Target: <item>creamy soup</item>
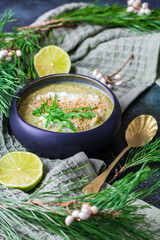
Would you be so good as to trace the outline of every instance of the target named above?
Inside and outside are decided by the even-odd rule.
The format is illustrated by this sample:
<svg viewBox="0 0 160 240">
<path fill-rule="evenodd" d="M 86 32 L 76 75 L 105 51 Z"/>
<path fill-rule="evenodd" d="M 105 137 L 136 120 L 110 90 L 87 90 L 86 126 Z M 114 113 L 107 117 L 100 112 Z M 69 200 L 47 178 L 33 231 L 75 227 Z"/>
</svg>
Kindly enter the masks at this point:
<svg viewBox="0 0 160 240">
<path fill-rule="evenodd" d="M 39 128 L 55 132 L 79 132 L 94 128 L 98 126 L 104 122 L 111 114 L 113 110 L 113 104 L 110 98 L 104 93 L 96 88 L 90 86 L 85 84 L 66 82 L 61 82 L 48 85 L 38 89 L 32 92 L 20 101 L 19 108 L 19 113 L 23 120 L 30 124 Z"/>
</svg>

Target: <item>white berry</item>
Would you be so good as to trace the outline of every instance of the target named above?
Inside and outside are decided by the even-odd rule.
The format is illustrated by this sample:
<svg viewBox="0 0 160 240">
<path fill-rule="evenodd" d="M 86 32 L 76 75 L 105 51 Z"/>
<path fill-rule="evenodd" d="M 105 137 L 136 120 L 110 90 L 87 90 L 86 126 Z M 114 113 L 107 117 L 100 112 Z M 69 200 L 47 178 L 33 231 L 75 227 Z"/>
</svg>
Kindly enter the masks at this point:
<svg viewBox="0 0 160 240">
<path fill-rule="evenodd" d="M 81 220 L 85 220 L 89 218 L 89 215 L 88 214 L 84 212 L 80 212 L 79 215 L 79 217 Z"/>
<path fill-rule="evenodd" d="M 134 11 L 134 7 L 132 6 L 128 6 L 126 11 L 129 12 L 133 12 Z"/>
<path fill-rule="evenodd" d="M 96 206 L 92 206 L 91 209 L 91 213 L 93 214 L 97 214 L 98 212 L 98 208 Z"/>
<path fill-rule="evenodd" d="M 139 17 L 140 16 L 144 14 L 144 9 L 141 8 L 138 12 Z"/>
<path fill-rule="evenodd" d="M 10 55 L 9 57 L 6 57 L 7 62 L 8 61 L 12 60 L 11 59 Z"/>
<path fill-rule="evenodd" d="M 79 210 L 75 210 L 72 212 L 72 216 L 75 218 L 78 218 L 79 216 L 80 211 Z"/>
<path fill-rule="evenodd" d="M 8 51 L 6 50 L 1 50 L 0 53 L 0 59 L 1 59 L 7 55 L 8 53 Z"/>
<path fill-rule="evenodd" d="M 9 51 L 8 56 L 12 56 L 13 54 L 14 53 L 10 52 Z"/>
<path fill-rule="evenodd" d="M 143 2 L 145 3 L 142 3 L 142 8 L 144 9 L 148 9 L 149 8 L 149 4 L 147 2 Z"/>
<path fill-rule="evenodd" d="M 72 221 L 73 223 L 74 217 L 70 215 L 65 218 L 65 223 L 67 226 L 71 225 Z"/>
<path fill-rule="evenodd" d="M 112 85 L 111 84 L 107 84 L 107 87 L 110 89 L 112 89 Z"/>
<path fill-rule="evenodd" d="M 100 79 L 104 76 L 100 73 L 98 73 L 96 77 L 97 80 L 102 80 Z"/>
<path fill-rule="evenodd" d="M 104 84 L 106 84 L 106 81 L 104 77 L 102 78 L 101 78 L 100 82 Z"/>
<path fill-rule="evenodd" d="M 134 0 L 128 0 L 127 2 L 128 6 L 131 6 L 133 4 Z"/>
<path fill-rule="evenodd" d="M 151 10 L 149 9 L 145 9 L 144 12 L 146 15 L 150 15 L 151 14 Z"/>
<path fill-rule="evenodd" d="M 116 86 L 121 85 L 122 81 L 122 80 L 115 82 L 115 85 L 118 85 Z"/>
<path fill-rule="evenodd" d="M 135 0 L 136 3 L 140 5 L 141 4 L 141 0 Z"/>
<path fill-rule="evenodd" d="M 96 77 L 99 72 L 98 68 L 97 70 L 96 68 L 93 72 L 93 76 Z"/>
<path fill-rule="evenodd" d="M 16 55 L 17 57 L 21 57 L 22 55 L 22 51 L 20 50 L 16 50 Z"/>
<path fill-rule="evenodd" d="M 91 213 L 91 209 L 89 208 L 82 208 L 81 210 L 82 212 L 87 214 L 88 215 L 92 214 Z"/>
<path fill-rule="evenodd" d="M 4 57 L 5 56 L 8 54 L 8 50 L 2 50 L 1 53 Z"/>
<path fill-rule="evenodd" d="M 85 209 L 86 209 L 90 208 L 89 204 L 85 203 L 83 205 L 82 203 L 82 208 Z"/>
<path fill-rule="evenodd" d="M 138 8 L 141 4 L 141 1 L 135 0 L 137 1 L 134 1 L 132 5 L 134 8 Z"/>
<path fill-rule="evenodd" d="M 114 77 L 115 80 L 117 80 L 121 79 L 121 75 L 120 74 L 116 74 Z"/>
</svg>

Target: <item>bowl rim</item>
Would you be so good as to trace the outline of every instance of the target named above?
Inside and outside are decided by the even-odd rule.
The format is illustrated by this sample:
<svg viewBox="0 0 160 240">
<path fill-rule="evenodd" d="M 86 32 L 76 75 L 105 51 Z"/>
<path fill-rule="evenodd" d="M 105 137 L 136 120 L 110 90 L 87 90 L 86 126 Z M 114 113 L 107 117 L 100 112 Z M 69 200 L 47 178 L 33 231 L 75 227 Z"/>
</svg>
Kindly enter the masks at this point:
<svg viewBox="0 0 160 240">
<path fill-rule="evenodd" d="M 61 73 L 59 74 L 55 74 L 49 75 L 35 79 L 32 81 L 24 85 L 16 94 L 16 98 L 14 98 L 16 110 L 19 117 L 23 123 L 34 129 L 41 131 L 58 135 L 78 135 L 82 135 L 86 133 L 87 132 L 93 132 L 98 129 L 102 127 L 103 127 L 103 125 L 110 121 L 111 118 L 115 111 L 115 106 L 117 101 L 118 103 L 121 111 L 121 109 L 120 105 L 116 97 L 112 91 L 104 84 L 94 78 L 91 77 L 86 75 L 81 74 L 67 73 Z M 96 127 L 91 129 L 86 130 L 79 132 L 55 132 L 39 128 L 35 126 L 28 123 L 22 119 L 19 113 L 18 108 L 18 102 L 20 101 L 20 97 L 24 95 L 23 94 L 27 88 L 31 86 L 31 85 L 43 80 L 44 79 L 54 77 L 58 77 L 61 76 L 70 76 L 68 77 L 74 76 L 90 80 L 101 86 L 103 86 L 103 88 L 109 92 L 112 98 L 113 106 L 113 110 L 111 114 L 103 123 Z"/>
</svg>

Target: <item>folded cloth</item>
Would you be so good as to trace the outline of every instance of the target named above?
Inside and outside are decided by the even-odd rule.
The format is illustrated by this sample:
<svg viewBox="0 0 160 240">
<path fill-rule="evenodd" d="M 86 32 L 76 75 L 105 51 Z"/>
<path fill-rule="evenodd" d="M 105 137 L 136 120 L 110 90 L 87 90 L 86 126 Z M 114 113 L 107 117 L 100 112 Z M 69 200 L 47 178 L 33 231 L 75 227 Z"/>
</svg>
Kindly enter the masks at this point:
<svg viewBox="0 0 160 240">
<path fill-rule="evenodd" d="M 43 163 L 44 175 L 43 179 L 38 187 L 41 187 L 41 185 L 45 185 L 48 182 L 54 179 L 55 179 L 52 183 L 43 188 L 43 191 L 52 190 L 58 189 L 59 187 L 66 186 L 64 190 L 69 190 L 69 188 L 67 184 L 71 182 L 75 182 L 83 178 L 88 176 L 87 180 L 88 180 L 89 183 L 91 181 L 105 169 L 106 165 L 103 160 L 93 159 L 94 158 L 89 159 L 84 152 L 81 152 L 77 154 L 64 160 L 57 159 L 53 160 L 42 158 L 41 159 Z M 16 189 L 12 189 L 2 186 L 0 186 L 0 193 L 5 192 L 6 195 L 14 198 L 19 199 L 25 198 L 29 195 L 28 194 Z M 75 171 L 72 172 L 72 170 L 80 168 L 84 167 L 85 168 Z M 68 173 L 66 172 L 71 172 L 66 175 L 61 175 L 64 173 Z M 55 177 L 60 176 L 59 179 Z"/>
<path fill-rule="evenodd" d="M 146 34 L 140 35 L 128 29 L 120 28 L 106 29 L 105 27 L 85 24 L 81 24 L 75 28 L 60 28 L 53 31 L 53 35 L 50 34 L 50 43 L 57 44 L 57 38 L 59 41 L 64 37 L 61 47 L 67 51 L 70 55 L 72 63 L 72 67 L 71 72 L 87 75 L 93 77 L 92 73 L 94 69 L 99 69 L 104 75 L 111 75 L 121 68 L 131 54 L 133 53 L 134 56 L 120 73 L 124 82 L 120 86 L 113 85 L 113 91 L 117 97 L 121 105 L 123 112 L 129 104 L 141 93 L 155 82 L 157 75 L 158 60 L 159 56 L 160 42 L 160 33 L 150 34 Z M 48 12 L 39 17 L 32 25 L 39 24 L 64 12 L 82 7 L 84 3 L 73 3 L 71 4 L 66 4 Z M 48 45 L 48 42 L 44 42 L 44 45 Z"/>
</svg>

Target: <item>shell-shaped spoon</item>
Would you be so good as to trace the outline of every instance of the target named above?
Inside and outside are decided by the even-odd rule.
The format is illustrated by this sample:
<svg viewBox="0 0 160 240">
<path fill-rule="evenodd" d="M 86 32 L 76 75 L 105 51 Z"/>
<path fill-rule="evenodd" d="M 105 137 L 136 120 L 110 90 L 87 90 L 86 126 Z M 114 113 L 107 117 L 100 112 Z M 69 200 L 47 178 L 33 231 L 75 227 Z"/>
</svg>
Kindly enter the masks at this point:
<svg viewBox="0 0 160 240">
<path fill-rule="evenodd" d="M 130 147 L 138 147 L 142 146 L 147 143 L 151 141 L 155 135 L 158 129 L 157 120 L 156 122 L 155 118 L 149 115 L 141 115 L 137 117 L 129 124 L 129 125 L 126 131 L 125 136 L 126 141 Z"/>
<path fill-rule="evenodd" d="M 158 129 L 158 125 L 157 122 L 154 117 L 153 117 L 149 115 L 140 115 L 131 121 L 131 122 L 126 130 L 125 137 L 126 141 L 128 145 L 117 157 L 109 166 L 106 170 L 97 177 L 89 184 L 82 189 L 83 192 L 88 193 L 97 193 L 100 189 L 112 169 L 121 158 L 124 154 L 127 151 L 132 147 L 139 147 L 144 145 L 151 141 L 155 135 Z"/>
</svg>

